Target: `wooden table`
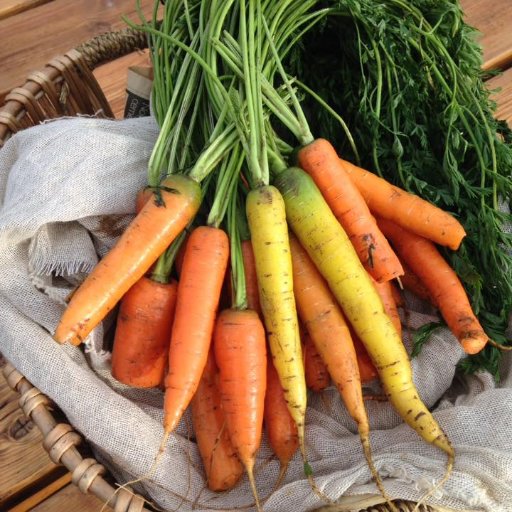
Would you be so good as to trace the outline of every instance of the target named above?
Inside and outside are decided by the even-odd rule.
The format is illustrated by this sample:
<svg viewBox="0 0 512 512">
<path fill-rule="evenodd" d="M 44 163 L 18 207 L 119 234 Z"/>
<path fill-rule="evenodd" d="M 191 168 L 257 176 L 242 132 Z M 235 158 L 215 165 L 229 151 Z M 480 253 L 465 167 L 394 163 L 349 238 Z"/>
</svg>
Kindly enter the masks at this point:
<svg viewBox="0 0 512 512">
<path fill-rule="evenodd" d="M 24 80 L 32 71 L 39 70 L 54 57 L 62 54 L 97 35 L 127 27 L 121 16 L 138 21 L 134 0 L 0 0 L 0 33 L 2 37 L 0 48 L 0 105 L 7 93 L 15 87 L 23 84 Z M 132 65 L 144 65 L 149 63 L 148 51 L 142 51 L 127 56 L 107 65 L 101 66 L 95 70 L 95 75 L 112 106 L 114 112 L 119 115 L 123 112 L 125 97 L 125 83 L 119 81 L 119 77 L 126 76 L 127 68 Z M 153 4 L 153 0 L 142 0 L 145 14 L 150 16 Z M 19 12 L 10 16 L 9 12 L 16 12 L 11 5 L 16 5 Z"/>
<path fill-rule="evenodd" d="M 11 89 L 21 84 L 30 72 L 41 68 L 54 57 L 86 41 L 95 35 L 123 27 L 122 14 L 136 19 L 134 0 L 0 0 L 0 33 L 2 37 L 0 48 L 0 102 Z M 83 495 L 70 481 L 70 475 L 52 463 L 41 445 L 41 435 L 30 421 L 26 420 L 17 404 L 17 395 L 9 390 L 0 372 L 0 510 L 14 512 L 32 511 L 43 512 L 70 510 L 77 512 L 101 509 L 102 503 L 91 495 Z M 507 121 L 512 126 L 512 0 L 461 0 L 467 21 L 481 31 L 479 38 L 483 48 L 484 69 L 500 68 L 504 73 L 487 81 L 491 90 L 501 88 L 493 96 L 498 106 L 496 116 Z M 147 52 L 138 52 L 95 69 L 95 75 L 110 102 L 117 117 L 122 117 L 125 99 L 125 81 L 121 79 L 130 65 L 145 65 L 149 63 Z M 150 12 L 153 0 L 143 0 L 142 4 L 146 13 Z"/>
</svg>

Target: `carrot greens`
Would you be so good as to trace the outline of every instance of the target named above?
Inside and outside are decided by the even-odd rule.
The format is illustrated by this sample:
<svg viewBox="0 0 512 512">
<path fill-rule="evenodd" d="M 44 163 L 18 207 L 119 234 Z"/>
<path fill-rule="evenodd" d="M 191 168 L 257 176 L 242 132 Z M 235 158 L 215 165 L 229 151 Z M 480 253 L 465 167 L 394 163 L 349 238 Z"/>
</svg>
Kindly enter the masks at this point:
<svg viewBox="0 0 512 512">
<path fill-rule="evenodd" d="M 460 276 L 473 307 L 484 327 L 498 343 L 507 343 L 504 333 L 512 306 L 512 236 L 505 228 L 512 218 L 504 205 L 512 195 L 512 150 L 509 127 L 494 118 L 494 107 L 483 79 L 481 51 L 475 39 L 475 30 L 466 24 L 459 2 L 422 0 L 378 2 L 372 0 L 336 0 L 324 4 L 337 12 L 327 17 L 324 23 L 305 35 L 286 60 L 289 71 L 327 102 L 344 119 L 357 146 L 357 156 L 349 139 L 329 112 L 318 107 L 313 98 L 306 96 L 304 101 L 310 123 L 314 132 L 336 143 L 337 150 L 345 158 L 430 201 L 455 215 L 464 226 L 467 236 L 457 252 L 443 250 L 443 255 Z M 497 375 L 501 352 L 489 345 L 480 353 L 464 360 L 462 367 L 466 372 L 484 368 Z"/>
</svg>

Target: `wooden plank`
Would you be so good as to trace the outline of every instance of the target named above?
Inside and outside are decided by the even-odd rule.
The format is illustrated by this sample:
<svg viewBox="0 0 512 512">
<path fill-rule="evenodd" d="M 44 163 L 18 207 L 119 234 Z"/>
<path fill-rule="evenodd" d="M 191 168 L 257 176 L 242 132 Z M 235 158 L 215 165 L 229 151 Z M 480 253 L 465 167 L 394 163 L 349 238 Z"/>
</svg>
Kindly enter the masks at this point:
<svg viewBox="0 0 512 512">
<path fill-rule="evenodd" d="M 128 68 L 132 66 L 149 66 L 150 62 L 149 51 L 144 51 L 136 52 L 99 67 L 93 72 L 111 107 L 115 117 L 119 119 L 123 117 L 126 98 L 126 88 Z"/>
<path fill-rule="evenodd" d="M 26 499 L 9 509 L 9 512 L 26 512 L 34 509 L 35 507 L 70 483 L 72 479 L 71 473 L 67 472 L 62 476 L 28 497 Z"/>
<path fill-rule="evenodd" d="M 0 34 L 2 34 L 2 45 L 0 45 L 0 101 L 13 88 L 22 84 L 29 73 L 40 69 L 55 56 L 60 55 L 99 34 L 125 28 L 126 24 L 121 17 L 125 15 L 134 20 L 138 20 L 135 8 L 136 2 L 132 0 L 73 0 L 54 0 L 45 4 L 0 21 Z M 152 12 L 153 0 L 141 0 L 143 11 L 148 15 Z"/>
<path fill-rule="evenodd" d="M 0 20 L 38 6 L 39 6 L 52 0 L 2 0 L 0 7 Z"/>
<path fill-rule="evenodd" d="M 461 0 L 461 5 L 464 10 L 466 22 L 479 30 L 480 34 L 478 39 L 483 48 L 484 69 L 505 69 L 512 64 L 512 1 L 508 0 Z"/>
<path fill-rule="evenodd" d="M 30 508 L 31 512 L 47 512 L 64 511 L 69 510 L 75 512 L 83 512 L 98 511 L 102 509 L 103 503 L 97 498 L 90 494 L 84 495 L 74 484 L 70 484 L 65 487 L 33 508 Z M 105 510 L 111 510 L 109 507 Z"/>
<path fill-rule="evenodd" d="M 496 91 L 490 97 L 497 103 L 497 107 L 495 117 L 500 120 L 505 120 L 512 130 L 512 68 L 509 68 L 500 75 L 489 79 L 486 83 L 490 91 Z"/>
<path fill-rule="evenodd" d="M 57 475 L 60 470 L 50 459 L 42 445 L 42 435 L 33 422 L 26 419 L 18 405 L 19 395 L 10 389 L 0 371 L 0 476 L 0 511 L 4 504 L 11 501 L 28 489 L 33 487 Z"/>
</svg>

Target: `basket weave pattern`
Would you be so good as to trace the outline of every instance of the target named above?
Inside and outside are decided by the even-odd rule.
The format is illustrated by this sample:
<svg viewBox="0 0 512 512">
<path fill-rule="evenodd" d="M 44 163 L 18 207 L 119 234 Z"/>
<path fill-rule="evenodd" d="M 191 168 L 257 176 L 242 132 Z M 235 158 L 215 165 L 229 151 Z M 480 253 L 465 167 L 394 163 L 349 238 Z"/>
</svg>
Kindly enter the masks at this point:
<svg viewBox="0 0 512 512">
<path fill-rule="evenodd" d="M 114 117 L 110 106 L 91 71 L 98 65 L 147 46 L 145 38 L 141 32 L 126 29 L 119 32 L 103 34 L 94 38 L 75 49 L 53 59 L 40 71 L 35 71 L 28 76 L 23 86 L 14 89 L 5 97 L 5 104 L 0 110 L 0 148 L 12 134 L 23 129 L 57 117 L 72 116 L 79 114 L 103 117 Z"/>
<path fill-rule="evenodd" d="M 147 42 L 142 32 L 126 29 L 119 32 L 103 34 L 66 53 L 51 60 L 42 70 L 31 73 L 22 87 L 15 88 L 6 96 L 5 103 L 0 109 L 0 148 L 16 132 L 54 118 L 65 116 L 90 115 L 113 118 L 112 110 L 92 71 L 98 65 L 115 59 L 136 50 L 147 47 Z M 77 447 L 84 441 L 68 423 L 58 423 L 51 412 L 56 408 L 48 398 L 11 365 L 7 363 L 3 368 L 3 372 L 10 387 L 21 395 L 19 403 L 26 416 L 33 421 L 44 436 L 43 446 L 54 463 L 63 465 L 72 473 L 72 482 L 84 493 L 90 493 L 111 506 L 115 512 L 149 512 L 154 509 L 147 508 L 144 498 L 124 488 L 116 490 L 105 478 L 107 470 L 94 459 L 89 457 L 83 458 Z M 416 503 L 398 500 L 393 503 L 399 512 L 412 512 Z M 390 512 L 388 504 L 378 504 L 361 512 Z M 341 509 L 334 505 L 320 508 L 318 512 L 334 512 Z M 422 504 L 416 512 L 436 512 L 434 508 Z"/>
<path fill-rule="evenodd" d="M 106 469 L 93 458 L 83 458 L 77 447 L 83 441 L 81 437 L 69 424 L 57 422 L 51 412 L 54 407 L 50 400 L 11 365 L 7 363 L 3 368 L 3 373 L 9 386 L 20 395 L 19 404 L 25 415 L 35 423 L 44 437 L 43 445 L 53 463 L 64 465 L 72 474 L 72 482 L 84 493 L 91 493 L 103 501 L 108 502 L 113 508 L 115 512 L 150 512 L 150 509 L 144 507 L 144 499 L 124 488 L 115 493 L 115 489 L 102 477 L 106 474 Z"/>
</svg>

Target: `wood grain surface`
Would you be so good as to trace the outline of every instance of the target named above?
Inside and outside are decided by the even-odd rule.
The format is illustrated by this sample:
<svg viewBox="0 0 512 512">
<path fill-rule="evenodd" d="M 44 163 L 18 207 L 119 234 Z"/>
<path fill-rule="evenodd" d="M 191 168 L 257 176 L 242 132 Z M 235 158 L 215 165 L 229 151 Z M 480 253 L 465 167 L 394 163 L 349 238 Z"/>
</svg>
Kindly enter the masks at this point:
<svg viewBox="0 0 512 512">
<path fill-rule="evenodd" d="M 150 61 L 149 52 L 147 50 L 133 53 L 109 63 L 98 67 L 94 72 L 94 74 L 111 107 L 115 117 L 119 119 L 123 117 L 124 109 L 126 101 L 126 91 L 127 75 L 128 68 L 132 66 L 150 66 Z"/>
<path fill-rule="evenodd" d="M 48 2 L 52 0 L 1 0 L 0 5 L 0 20 L 27 10 L 43 4 Z"/>
<path fill-rule="evenodd" d="M 138 18 L 135 9 L 135 0 L 54 0 L 16 15 L 0 20 L 0 33 L 2 37 L 0 48 L 0 103 L 7 93 L 15 87 L 21 85 L 30 72 L 41 69 L 51 59 L 102 33 L 125 28 L 126 24 L 122 19 L 123 14 L 137 22 Z M 153 5 L 153 0 L 141 0 L 144 12 L 149 15 Z"/>
<path fill-rule="evenodd" d="M 512 128 L 512 68 L 509 68 L 500 75 L 494 77 L 487 81 L 487 85 L 491 91 L 496 91 L 490 96 L 497 104 L 495 116 L 498 119 L 507 121 L 510 127 Z"/>
<path fill-rule="evenodd" d="M 478 39 L 483 47 L 484 69 L 505 69 L 512 64 L 512 0 L 461 0 L 461 4 L 465 14 L 466 22 L 478 29 L 480 33 Z"/>
<path fill-rule="evenodd" d="M 102 509 L 103 503 L 97 498 L 89 494 L 85 495 L 73 484 L 68 484 L 59 491 L 29 510 L 32 512 L 58 512 L 62 511 L 83 512 L 98 512 Z M 23 512 L 14 509 L 9 512 Z M 111 510 L 109 507 L 107 511 Z"/>
<path fill-rule="evenodd" d="M 24 500 L 9 508 L 9 512 L 25 512 L 34 510 L 35 507 L 56 493 L 69 484 L 72 480 L 71 473 L 68 472 L 44 486 L 38 491 L 34 491 L 27 496 Z M 82 494 L 74 484 L 72 486 L 75 488 L 78 494 Z M 67 510 L 64 506 L 63 508 L 53 510 Z"/>
<path fill-rule="evenodd" d="M 58 468 L 50 459 L 42 445 L 42 435 L 32 421 L 27 420 L 18 405 L 19 395 L 10 389 L 0 371 L 0 510 L 4 510 L 4 505 L 21 495 L 26 488 L 34 488 L 48 480 L 58 473 Z"/>
</svg>

